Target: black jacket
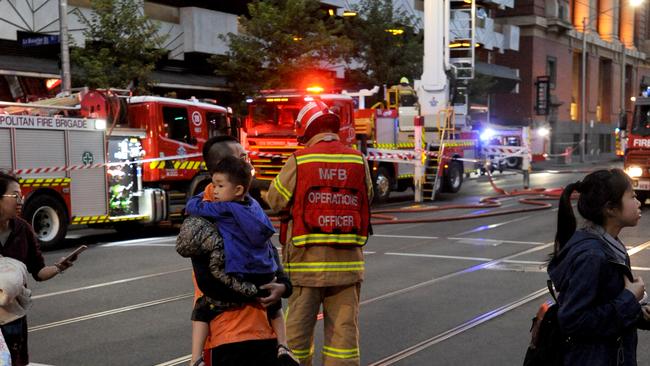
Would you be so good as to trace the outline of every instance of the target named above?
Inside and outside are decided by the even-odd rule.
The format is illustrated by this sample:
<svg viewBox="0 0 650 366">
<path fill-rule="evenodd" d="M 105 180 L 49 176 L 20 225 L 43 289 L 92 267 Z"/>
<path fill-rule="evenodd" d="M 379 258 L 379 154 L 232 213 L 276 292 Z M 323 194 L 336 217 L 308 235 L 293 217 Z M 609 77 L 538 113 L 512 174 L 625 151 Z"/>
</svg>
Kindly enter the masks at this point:
<svg viewBox="0 0 650 366">
<path fill-rule="evenodd" d="M 570 338 L 568 350 L 564 358 L 565 365 L 580 366 L 617 365 L 636 366 L 637 328 L 646 326 L 641 313 L 641 307 L 632 293 L 624 288 L 624 276 L 632 278 L 629 255 L 624 262 L 617 259 L 611 248 L 598 235 L 578 229 L 560 253 L 551 262 L 548 267 L 548 273 L 559 294 L 558 322 L 561 328 Z"/>
</svg>

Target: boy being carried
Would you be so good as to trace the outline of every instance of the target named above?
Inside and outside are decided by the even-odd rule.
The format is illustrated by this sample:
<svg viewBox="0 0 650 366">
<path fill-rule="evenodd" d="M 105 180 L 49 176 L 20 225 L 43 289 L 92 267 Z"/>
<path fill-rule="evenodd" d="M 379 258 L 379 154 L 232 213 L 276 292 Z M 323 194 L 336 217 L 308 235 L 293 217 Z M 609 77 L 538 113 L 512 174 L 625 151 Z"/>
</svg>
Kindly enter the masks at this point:
<svg viewBox="0 0 650 366">
<path fill-rule="evenodd" d="M 234 157 L 226 157 L 211 170 L 212 183 L 207 186 L 205 192 L 190 199 L 187 204 L 186 211 L 189 215 L 195 215 L 213 219 L 224 241 L 224 252 L 218 252 L 211 248 L 184 248 L 182 255 L 191 256 L 210 253 L 210 269 L 215 278 L 237 291 L 249 296 L 257 294 L 258 298 L 266 296 L 265 291 L 256 288 L 272 281 L 279 262 L 272 249 L 271 236 L 276 232 L 257 201 L 247 194 L 252 178 L 250 163 Z M 203 295 L 197 299 L 192 315 L 192 363 L 199 365 L 204 344 L 209 332 L 209 322 L 224 311 L 243 305 L 216 301 Z M 281 301 L 267 308 L 269 321 L 278 338 L 278 359 L 281 365 L 299 365 L 286 345 L 286 334 L 284 321 L 281 311 Z M 255 288 L 247 288 L 245 281 L 254 284 Z M 225 256 L 225 275 L 221 269 Z"/>
</svg>

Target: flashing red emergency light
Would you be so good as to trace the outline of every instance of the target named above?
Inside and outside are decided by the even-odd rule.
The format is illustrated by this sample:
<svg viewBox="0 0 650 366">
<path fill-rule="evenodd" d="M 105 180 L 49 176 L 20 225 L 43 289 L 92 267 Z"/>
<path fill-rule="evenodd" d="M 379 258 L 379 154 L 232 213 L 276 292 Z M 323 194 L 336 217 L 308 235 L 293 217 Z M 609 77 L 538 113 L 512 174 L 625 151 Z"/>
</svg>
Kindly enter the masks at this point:
<svg viewBox="0 0 650 366">
<path fill-rule="evenodd" d="M 48 90 L 51 90 L 57 87 L 61 84 L 61 79 L 47 79 L 45 83 Z"/>
<path fill-rule="evenodd" d="M 312 86 L 310 86 L 306 88 L 307 92 L 316 94 L 321 93 L 324 91 L 324 88 L 320 86 L 316 85 Z"/>
</svg>

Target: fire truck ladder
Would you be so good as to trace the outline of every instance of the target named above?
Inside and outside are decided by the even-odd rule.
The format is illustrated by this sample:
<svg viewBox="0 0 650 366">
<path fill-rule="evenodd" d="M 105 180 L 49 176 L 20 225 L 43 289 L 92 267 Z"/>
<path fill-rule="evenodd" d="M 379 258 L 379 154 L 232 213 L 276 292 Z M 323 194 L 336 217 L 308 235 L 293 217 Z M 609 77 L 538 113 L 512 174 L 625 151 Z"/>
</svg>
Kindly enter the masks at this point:
<svg viewBox="0 0 650 366">
<path fill-rule="evenodd" d="M 456 80 L 469 80 L 474 78 L 476 35 L 476 6 L 475 1 L 468 2 L 464 0 L 450 0 L 450 13 L 449 38 L 450 57 L 449 61 L 456 75 Z"/>
<path fill-rule="evenodd" d="M 441 183 L 440 180 L 443 174 L 443 168 L 445 147 L 447 139 L 454 139 L 455 123 L 454 107 L 449 107 L 440 111 L 437 118 L 439 143 L 436 150 L 436 146 L 427 143 L 426 151 L 430 152 L 437 151 L 435 156 L 427 155 L 424 166 L 425 170 L 424 175 L 423 194 L 423 198 L 433 201 Z"/>
</svg>

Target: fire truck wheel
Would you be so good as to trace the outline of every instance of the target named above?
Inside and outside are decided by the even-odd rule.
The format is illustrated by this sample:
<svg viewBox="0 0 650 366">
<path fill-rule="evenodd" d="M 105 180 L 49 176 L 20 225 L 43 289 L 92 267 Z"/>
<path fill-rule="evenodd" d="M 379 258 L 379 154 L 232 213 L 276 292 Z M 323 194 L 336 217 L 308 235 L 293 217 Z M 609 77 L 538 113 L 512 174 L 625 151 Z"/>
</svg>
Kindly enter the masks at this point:
<svg viewBox="0 0 650 366">
<path fill-rule="evenodd" d="M 199 193 L 203 192 L 206 186 L 210 183 L 211 183 L 211 179 L 209 175 L 207 174 L 201 174 L 197 176 L 196 176 L 191 183 L 188 190 L 188 193 L 191 197 Z"/>
<path fill-rule="evenodd" d="M 56 199 L 46 195 L 41 195 L 29 200 L 24 210 L 24 216 L 27 221 L 31 223 L 43 249 L 50 249 L 55 247 L 61 243 L 64 239 L 66 234 L 68 224 L 66 210 L 64 206 Z"/>
<path fill-rule="evenodd" d="M 379 167 L 377 171 L 376 175 L 373 181 L 374 185 L 374 202 L 385 202 L 389 198 L 391 190 L 392 184 L 391 177 L 385 167 Z"/>
<path fill-rule="evenodd" d="M 463 173 L 462 164 L 456 161 L 452 161 L 449 166 L 444 175 L 443 192 L 455 193 L 459 191 L 461 187 L 463 179 Z"/>
<path fill-rule="evenodd" d="M 522 159 L 517 157 L 509 157 L 511 158 L 506 158 L 504 161 L 504 165 L 509 169 L 520 169 L 522 164 Z"/>
</svg>

